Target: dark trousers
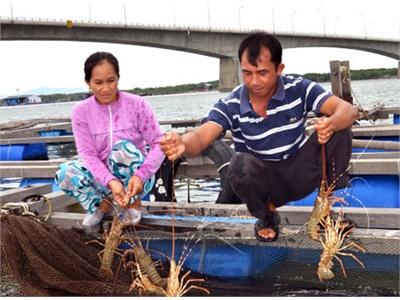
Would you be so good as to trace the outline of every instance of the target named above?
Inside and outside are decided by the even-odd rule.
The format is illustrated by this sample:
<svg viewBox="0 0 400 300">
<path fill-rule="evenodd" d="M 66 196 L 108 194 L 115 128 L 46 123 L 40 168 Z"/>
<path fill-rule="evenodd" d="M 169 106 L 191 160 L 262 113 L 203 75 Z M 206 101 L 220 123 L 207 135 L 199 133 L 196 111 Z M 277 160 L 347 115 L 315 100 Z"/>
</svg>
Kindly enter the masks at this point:
<svg viewBox="0 0 400 300">
<path fill-rule="evenodd" d="M 277 162 L 263 161 L 251 154 L 247 153 L 238 153 L 233 156 L 228 167 L 227 174 L 227 178 L 233 190 L 243 203 L 246 203 L 250 213 L 257 218 L 262 219 L 266 217 L 267 209 L 267 205 L 271 200 L 277 208 L 287 203 L 287 202 L 299 200 L 309 194 L 320 186 L 320 182 L 322 178 L 322 161 L 321 146 L 318 142 L 316 132 L 314 132 L 303 147 L 299 151 L 296 155 L 282 161 Z M 326 152 L 327 174 L 328 184 L 332 183 L 333 179 L 337 180 L 336 188 L 341 188 L 348 185 L 349 179 L 346 169 L 348 167 L 352 149 L 352 134 L 350 129 L 345 129 L 335 133 L 325 146 Z"/>
<path fill-rule="evenodd" d="M 173 183 L 174 177 L 180 164 L 184 160 L 180 159 L 176 160 L 174 163 L 169 160 L 166 157 L 159 169 L 155 174 L 155 183 L 151 192 L 155 197 L 155 201 L 165 202 L 169 202 L 173 201 L 176 202 L 173 191 Z"/>
</svg>

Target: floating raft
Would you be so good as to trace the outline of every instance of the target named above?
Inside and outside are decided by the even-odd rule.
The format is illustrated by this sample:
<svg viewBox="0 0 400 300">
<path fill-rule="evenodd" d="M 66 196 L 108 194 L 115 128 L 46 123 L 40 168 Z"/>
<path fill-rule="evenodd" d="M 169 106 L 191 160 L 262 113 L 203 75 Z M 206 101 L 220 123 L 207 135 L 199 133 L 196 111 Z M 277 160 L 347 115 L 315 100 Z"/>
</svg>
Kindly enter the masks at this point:
<svg viewBox="0 0 400 300">
<path fill-rule="evenodd" d="M 219 277 L 259 278 L 272 281 L 281 280 L 312 282 L 316 285 L 320 284 L 315 274 L 322 248 L 320 243 L 308 239 L 305 230 L 305 226 L 311 213 L 312 205 L 315 195 L 310 195 L 309 199 L 304 199 L 302 206 L 285 206 L 278 209 L 282 219 L 281 234 L 277 242 L 267 244 L 258 242 L 254 236 L 254 227 L 255 219 L 248 215 L 245 205 L 232 205 L 214 204 L 210 202 L 182 203 L 144 202 L 145 213 L 141 223 L 145 230 L 138 227 L 139 236 L 155 252 L 170 253 L 172 236 L 170 234 L 172 225 L 178 233 L 176 237 L 176 255 L 180 256 L 189 242 L 191 251 L 184 266 L 200 274 Z M 368 249 L 366 254 L 352 252 L 366 265 L 364 270 L 350 258 L 343 257 L 348 277 L 344 279 L 336 261 L 334 267 L 335 279 L 329 283 L 338 288 L 350 287 L 357 289 L 361 287 L 383 289 L 385 293 L 399 295 L 399 277 L 398 258 L 400 254 L 400 214 L 398 193 L 399 187 L 400 159 L 398 144 L 400 125 L 381 125 L 377 126 L 359 126 L 352 128 L 356 145 L 378 146 L 380 136 L 394 136 L 398 140 L 390 141 L 383 141 L 383 151 L 354 153 L 350 163 L 351 167 L 349 172 L 352 176 L 371 180 L 363 190 L 376 202 L 384 207 L 373 207 L 362 195 L 361 199 L 367 207 L 344 207 L 346 216 L 356 222 L 357 226 L 350 238 Z M 10 213 L 18 214 L 27 209 L 44 217 L 49 217 L 48 222 L 63 228 L 80 228 L 85 214 L 72 211 L 71 206 L 77 202 L 48 184 L 37 184 L 33 186 L 7 190 L 0 193 L 1 204 Z M 69 121 L 61 123 L 56 122 L 46 125 L 37 123 L 32 126 L 28 123 L 24 124 L 25 128 L 12 128 L 12 124 L 5 130 L 0 129 L 1 143 L 8 146 L 13 145 L 39 143 L 53 144 L 73 142 L 73 136 L 67 133 L 71 130 Z M 0 171 L 3 178 L 21 178 L 40 182 L 42 180 L 50 182 L 63 159 L 42 161 L 0 161 Z M 201 178 L 219 178 L 218 168 L 208 156 L 199 156 L 182 163 L 176 175 L 180 177 Z M 365 114 L 370 116 L 386 117 L 394 112 L 376 107 Z M 24 199 L 36 194 L 44 196 L 52 202 L 50 211 L 48 202 L 42 200 L 19 203 Z M 171 127 L 192 126 L 197 125 L 197 120 L 173 123 L 169 122 Z M 59 131 L 59 136 L 43 136 L 46 131 L 54 132 Z M 377 177 L 385 183 L 377 185 Z M 385 186 L 390 181 L 390 190 Z M 229 135 L 224 138 L 229 142 Z M 297 274 L 290 272 L 295 269 Z M 393 196 L 394 200 L 387 199 Z"/>
<path fill-rule="evenodd" d="M 208 202 L 192 203 L 142 202 L 145 212 L 140 225 L 136 229 L 143 243 L 155 253 L 160 252 L 170 256 L 172 245 L 171 225 L 177 233 L 175 237 L 176 259 L 190 248 L 184 267 L 198 273 L 208 276 L 226 278 L 256 278 L 253 280 L 276 280 L 276 275 L 282 280 L 306 282 L 321 286 L 315 273 L 322 247 L 320 243 L 309 239 L 305 231 L 305 226 L 312 210 L 311 206 L 297 207 L 285 206 L 278 209 L 282 219 L 280 239 L 273 243 L 261 243 L 254 238 L 254 219 L 249 215 L 245 205 L 214 204 Z M 398 293 L 398 280 L 399 276 L 398 259 L 400 252 L 400 208 L 364 208 L 344 207 L 346 217 L 357 223 L 357 227 L 351 235 L 351 239 L 367 248 L 367 253 L 352 252 L 366 265 L 364 269 L 347 257 L 342 258 L 347 270 L 347 279 L 343 277 L 336 262 L 334 270 L 336 277 L 329 284 L 334 287 L 347 288 L 357 288 L 367 286 L 380 289 L 385 293 Z M 62 192 L 51 192 L 51 185 L 39 185 L 31 187 L 21 188 L 0 193 L 2 204 L 16 202 L 15 206 L 8 207 L 9 213 L 18 214 L 24 210 L 17 203 L 30 195 L 42 194 L 52 202 L 52 209 L 50 215 L 48 201 L 40 200 L 26 203 L 30 211 L 45 217 L 49 215 L 49 222 L 60 228 L 80 228 L 85 214 L 70 212 L 69 207 L 76 202 Z M 296 269 L 296 275 L 288 271 Z"/>
</svg>

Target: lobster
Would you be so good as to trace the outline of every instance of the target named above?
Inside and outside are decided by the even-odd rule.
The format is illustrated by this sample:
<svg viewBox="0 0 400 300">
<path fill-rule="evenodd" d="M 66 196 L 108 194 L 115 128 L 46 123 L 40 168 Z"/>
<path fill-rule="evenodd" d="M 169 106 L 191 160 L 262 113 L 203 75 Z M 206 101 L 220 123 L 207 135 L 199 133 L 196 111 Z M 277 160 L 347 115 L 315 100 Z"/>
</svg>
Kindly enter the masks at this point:
<svg viewBox="0 0 400 300">
<path fill-rule="evenodd" d="M 206 279 L 191 278 L 193 279 L 187 279 L 191 271 L 188 271 L 180 277 L 183 264 L 187 255 L 182 254 L 178 263 L 174 260 L 175 246 L 175 230 L 174 217 L 172 220 L 172 251 L 170 262 L 169 274 L 166 281 L 166 286 L 165 283 L 165 278 L 157 284 L 158 279 L 156 279 L 155 273 L 152 269 L 154 265 L 149 254 L 142 256 L 142 262 L 139 258 L 141 255 L 136 256 L 137 277 L 133 282 L 131 288 L 134 287 L 138 288 L 140 293 L 143 291 L 148 293 L 152 293 L 160 296 L 177 297 L 183 296 L 192 289 L 196 289 L 201 290 L 210 295 L 209 289 L 191 284 L 194 282 L 204 282 Z M 174 204 L 175 196 L 173 191 L 172 203 Z M 174 215 L 174 207 L 172 207 L 172 215 Z M 174 178 L 174 172 L 171 177 Z M 172 166 L 172 170 L 174 170 L 174 166 Z M 138 254 L 142 254 L 139 251 Z M 145 269 L 145 272 L 141 271 Z M 172 184 L 172 189 L 174 188 Z"/>
<path fill-rule="evenodd" d="M 342 252 L 344 249 L 353 248 L 365 253 L 366 249 L 353 241 L 349 243 L 345 244 L 345 238 L 356 228 L 354 227 L 348 229 L 348 225 L 343 226 L 342 221 L 342 211 L 341 211 L 337 220 L 333 220 L 329 214 L 322 223 L 325 231 L 322 239 L 320 236 L 319 240 L 323 246 L 323 250 L 318 267 L 317 274 L 320 280 L 321 281 L 331 279 L 335 276 L 331 269 L 333 266 L 333 258 L 337 258 L 344 276 L 347 276 L 342 260 L 337 256 L 339 255 L 349 256 L 351 257 L 364 268 L 364 265 L 361 260 L 351 253 Z"/>
<path fill-rule="evenodd" d="M 210 294 L 209 290 L 203 287 L 190 284 L 193 282 L 203 282 L 206 280 L 202 279 L 194 278 L 186 280 L 189 275 L 191 271 L 187 271 L 181 278 L 179 278 L 181 271 L 182 265 L 176 263 L 174 259 L 171 259 L 170 266 L 169 275 L 166 282 L 166 287 L 164 283 L 165 278 L 162 278 L 163 282 L 161 282 L 162 286 L 156 284 L 152 279 L 153 275 L 143 272 L 141 263 L 136 262 L 137 272 L 137 276 L 133 282 L 131 286 L 131 290 L 135 288 L 139 289 L 140 295 L 143 292 L 153 294 L 160 296 L 175 297 L 179 297 L 183 296 L 192 289 L 198 289 Z"/>
<path fill-rule="evenodd" d="M 313 209 L 307 225 L 307 232 L 310 238 L 314 240 L 319 240 L 320 224 L 325 218 L 329 216 L 331 209 L 332 205 L 337 202 L 345 203 L 344 199 L 339 197 L 331 196 L 331 194 L 335 187 L 337 181 L 340 177 L 335 180 L 332 184 L 328 186 L 326 176 L 326 166 L 325 149 L 325 145 L 322 145 L 322 178 L 320 187 L 318 195 L 314 203 Z"/>
<path fill-rule="evenodd" d="M 112 262 L 118 246 L 124 239 L 122 236 L 122 232 L 125 225 L 123 222 L 118 219 L 118 216 L 114 216 L 110 230 L 104 234 L 105 238 L 105 243 L 103 244 L 97 240 L 86 242 L 89 243 L 95 242 L 104 246 L 104 249 L 98 253 L 99 258 L 101 263 L 100 271 L 109 278 L 113 278 L 114 275 L 112 269 Z"/>
</svg>

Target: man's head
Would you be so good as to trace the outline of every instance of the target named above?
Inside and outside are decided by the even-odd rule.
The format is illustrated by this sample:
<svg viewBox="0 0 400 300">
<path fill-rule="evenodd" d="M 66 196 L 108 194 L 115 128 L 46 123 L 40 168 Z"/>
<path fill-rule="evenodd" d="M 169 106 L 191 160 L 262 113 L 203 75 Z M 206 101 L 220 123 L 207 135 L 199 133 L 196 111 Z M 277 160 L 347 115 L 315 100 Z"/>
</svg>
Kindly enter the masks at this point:
<svg viewBox="0 0 400 300">
<path fill-rule="evenodd" d="M 281 62 L 282 56 L 282 48 L 280 42 L 271 35 L 263 33 L 254 33 L 245 38 L 240 45 L 238 52 L 244 85 L 248 88 L 250 100 L 254 100 L 268 101 L 275 93 L 277 85 L 277 79 L 285 67 Z"/>
<path fill-rule="evenodd" d="M 269 34 L 261 32 L 256 32 L 246 37 L 241 43 L 238 50 L 239 61 L 242 62 L 243 54 L 246 49 L 247 59 L 253 66 L 258 66 L 258 60 L 260 56 L 261 48 L 269 49 L 271 56 L 271 62 L 277 67 L 281 64 L 282 60 L 282 47 L 280 43 L 276 38 Z"/>
</svg>

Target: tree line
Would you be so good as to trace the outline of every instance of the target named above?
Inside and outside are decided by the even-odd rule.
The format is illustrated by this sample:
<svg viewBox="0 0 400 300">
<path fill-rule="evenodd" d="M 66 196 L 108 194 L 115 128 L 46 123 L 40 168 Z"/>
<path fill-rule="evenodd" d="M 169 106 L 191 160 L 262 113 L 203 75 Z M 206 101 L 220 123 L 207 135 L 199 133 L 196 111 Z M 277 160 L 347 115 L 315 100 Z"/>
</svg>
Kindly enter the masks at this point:
<svg viewBox="0 0 400 300">
<path fill-rule="evenodd" d="M 372 69 L 354 70 L 350 70 L 350 80 L 362 80 L 373 79 L 390 78 L 397 77 L 397 69 L 395 68 L 385 69 L 387 68 L 380 68 L 376 69 Z M 313 81 L 321 83 L 330 81 L 330 73 L 307 73 L 302 75 L 296 74 L 290 74 L 296 76 L 301 76 L 309 79 Z"/>
<path fill-rule="evenodd" d="M 124 91 L 144 96 L 173 94 L 184 93 L 218 90 L 219 83 L 218 79 L 213 81 L 179 85 L 159 87 L 143 88 L 136 88 Z M 397 68 L 392 68 L 388 69 L 384 68 L 380 68 L 376 69 L 350 70 L 350 76 L 351 80 L 360 80 L 386 78 L 392 78 L 397 76 Z M 61 94 L 41 95 L 42 101 L 44 103 L 61 102 L 78 101 L 86 98 L 90 95 L 87 93 L 74 93 L 70 94 Z M 320 83 L 330 81 L 330 73 L 307 73 L 305 74 L 289 74 L 287 75 L 301 76 Z"/>
</svg>

